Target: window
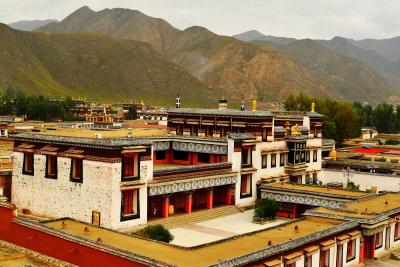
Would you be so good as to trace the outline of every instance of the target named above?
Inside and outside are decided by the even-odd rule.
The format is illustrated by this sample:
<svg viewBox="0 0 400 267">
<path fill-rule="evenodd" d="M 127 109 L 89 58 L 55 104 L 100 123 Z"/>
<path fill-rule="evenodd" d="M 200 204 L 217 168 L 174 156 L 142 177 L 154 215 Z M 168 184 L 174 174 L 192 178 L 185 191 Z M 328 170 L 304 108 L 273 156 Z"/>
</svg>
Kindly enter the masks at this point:
<svg viewBox="0 0 400 267">
<path fill-rule="evenodd" d="M 263 169 L 267 168 L 267 165 L 268 155 L 262 155 L 262 167 Z"/>
<path fill-rule="evenodd" d="M 206 126 L 205 131 L 205 136 L 208 137 L 212 137 L 213 135 L 213 128 L 210 126 Z"/>
<path fill-rule="evenodd" d="M 71 161 L 71 169 L 70 180 L 74 182 L 78 182 L 82 183 L 83 174 L 82 176 L 83 168 L 83 160 L 79 158 L 72 158 Z"/>
<path fill-rule="evenodd" d="M 198 153 L 198 162 L 205 163 L 210 163 L 210 154 L 206 153 Z"/>
<path fill-rule="evenodd" d="M 285 263 L 285 267 L 295 267 L 296 265 L 295 261 L 294 263 Z"/>
<path fill-rule="evenodd" d="M 122 191 L 121 208 L 121 221 L 127 220 L 134 219 L 139 217 L 139 193 L 138 189 L 132 189 L 134 190 L 130 190 Z"/>
<path fill-rule="evenodd" d="M 320 267 L 330 267 L 330 249 L 326 249 L 328 250 L 322 251 L 320 253 Z"/>
<path fill-rule="evenodd" d="M 383 245 L 383 239 L 382 241 L 383 232 L 378 232 L 380 233 L 375 234 L 375 249 L 378 249 L 382 247 Z"/>
<path fill-rule="evenodd" d="M 123 169 L 123 178 L 128 179 L 135 178 L 139 178 L 139 159 L 138 153 L 124 153 L 123 156 L 123 163 L 122 161 Z"/>
<path fill-rule="evenodd" d="M 23 166 L 23 174 L 33 175 L 34 173 L 34 154 L 32 153 L 24 153 Z"/>
<path fill-rule="evenodd" d="M 308 172 L 305 177 L 305 183 L 308 184 L 312 184 L 312 179 L 311 181 L 310 175 Z"/>
<path fill-rule="evenodd" d="M 267 128 L 262 128 L 262 141 L 265 141 L 263 142 L 267 141 L 267 134 L 268 136 Z"/>
<path fill-rule="evenodd" d="M 308 256 L 306 256 L 304 262 L 304 267 L 312 267 L 312 255 Z"/>
<path fill-rule="evenodd" d="M 271 154 L 271 168 L 277 167 L 276 166 L 276 154 Z"/>
<path fill-rule="evenodd" d="M 53 178 L 53 179 L 57 178 L 57 156 L 47 155 L 46 158 L 46 170 L 45 177 L 48 178 Z"/>
<path fill-rule="evenodd" d="M 306 163 L 310 163 L 310 151 L 306 151 Z"/>
<path fill-rule="evenodd" d="M 241 155 L 242 157 L 242 167 L 250 167 L 252 163 L 252 154 L 251 156 L 252 148 L 250 147 L 244 147 L 243 146 Z"/>
<path fill-rule="evenodd" d="M 317 162 L 317 152 L 319 151 L 315 150 L 313 152 L 313 162 Z"/>
<path fill-rule="evenodd" d="M 173 159 L 175 160 L 184 161 L 188 161 L 189 159 L 189 153 L 185 151 L 181 151 L 173 150 Z"/>
<path fill-rule="evenodd" d="M 347 249 L 346 260 L 347 262 L 351 261 L 355 259 L 356 251 L 356 240 L 354 239 L 352 240 L 350 240 L 347 244 Z"/>
<path fill-rule="evenodd" d="M 240 197 L 242 198 L 251 197 L 252 193 L 252 176 L 251 174 L 241 175 L 241 191 Z"/>
<path fill-rule="evenodd" d="M 281 153 L 280 156 L 280 166 L 282 167 L 286 165 L 286 154 L 285 153 Z"/>
<path fill-rule="evenodd" d="M 176 134 L 179 135 L 183 135 L 183 125 L 181 124 L 177 124 L 176 127 Z"/>
<path fill-rule="evenodd" d="M 160 151 L 156 151 L 155 154 L 156 160 L 165 160 L 166 158 L 166 151 L 164 150 L 158 150 Z"/>
<path fill-rule="evenodd" d="M 318 183 L 318 180 L 317 173 L 314 173 L 312 174 L 313 178 L 313 183 L 316 184 Z"/>
<path fill-rule="evenodd" d="M 227 131 L 225 127 L 221 127 L 220 130 L 220 137 L 222 138 L 226 136 L 226 133 Z"/>
<path fill-rule="evenodd" d="M 400 240 L 400 222 L 397 222 L 395 225 L 394 235 L 394 239 L 395 241 Z"/>
<path fill-rule="evenodd" d="M 198 136 L 198 126 L 196 125 L 192 125 L 190 129 L 190 135 L 193 136 Z"/>
</svg>

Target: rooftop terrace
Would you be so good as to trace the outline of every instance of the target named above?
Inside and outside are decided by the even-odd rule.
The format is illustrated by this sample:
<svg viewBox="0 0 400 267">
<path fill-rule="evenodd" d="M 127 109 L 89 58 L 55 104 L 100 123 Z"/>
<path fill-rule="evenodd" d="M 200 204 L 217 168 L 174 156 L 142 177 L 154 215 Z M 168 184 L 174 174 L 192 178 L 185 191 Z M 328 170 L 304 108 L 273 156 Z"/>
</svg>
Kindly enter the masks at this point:
<svg viewBox="0 0 400 267">
<path fill-rule="evenodd" d="M 336 196 L 347 196 L 359 198 L 360 197 L 368 195 L 369 193 L 361 191 L 351 191 L 343 189 L 338 189 L 320 186 L 308 185 L 303 184 L 285 183 L 270 183 L 272 184 L 267 184 L 262 186 L 262 188 L 269 189 L 281 189 L 286 191 L 288 190 L 296 192 L 303 192 L 309 194 L 320 194 Z"/>
<path fill-rule="evenodd" d="M 311 211 L 310 214 L 316 213 L 337 216 L 351 217 L 355 218 L 366 219 L 370 219 L 386 213 L 395 212 L 400 210 L 400 193 L 388 193 L 373 197 L 369 197 L 348 203 L 344 208 L 339 209 L 317 208 Z"/>
<path fill-rule="evenodd" d="M 100 236 L 103 244 L 122 250 L 134 253 L 163 262 L 173 265 L 182 266 L 204 266 L 211 265 L 246 254 L 262 250 L 276 250 L 275 245 L 291 241 L 292 246 L 297 238 L 303 238 L 310 235 L 310 238 L 323 238 L 325 234 L 339 226 L 343 222 L 338 220 L 321 218 L 310 218 L 312 217 L 301 220 L 271 229 L 264 230 L 259 232 L 238 237 L 200 247 L 189 249 L 147 240 L 105 229 L 91 226 L 83 223 L 67 219 L 65 220 L 66 226 L 62 227 L 62 220 L 51 221 L 46 223 L 46 225 L 65 233 L 95 242 Z M 89 233 L 84 232 L 85 227 L 89 227 Z M 267 242 L 272 241 L 272 246 L 268 247 Z M 336 231 L 347 230 L 342 227 Z"/>
<path fill-rule="evenodd" d="M 0 241 L 0 266 L 15 266 L 44 267 L 54 267 L 58 266 L 67 267 L 72 267 L 76 265 L 74 265 L 49 257 L 42 254 L 31 251 L 15 245 L 4 241 Z"/>
</svg>

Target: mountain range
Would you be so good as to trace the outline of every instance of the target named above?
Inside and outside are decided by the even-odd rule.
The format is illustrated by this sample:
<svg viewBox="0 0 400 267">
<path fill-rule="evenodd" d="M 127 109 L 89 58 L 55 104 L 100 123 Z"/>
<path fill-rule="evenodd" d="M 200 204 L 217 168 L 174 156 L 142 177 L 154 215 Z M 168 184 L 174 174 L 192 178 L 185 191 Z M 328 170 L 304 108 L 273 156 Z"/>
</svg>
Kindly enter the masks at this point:
<svg viewBox="0 0 400 267">
<path fill-rule="evenodd" d="M 61 43 L 51 42 L 53 49 L 58 50 L 58 46 L 79 42 L 78 38 L 98 38 L 103 42 L 107 42 L 112 46 L 114 42 L 124 47 L 124 52 L 131 56 L 128 63 L 119 51 L 120 59 L 108 53 L 117 53 L 115 47 L 105 50 L 96 50 L 96 57 L 100 57 L 115 68 L 106 78 L 102 76 L 101 85 L 106 88 L 111 83 L 125 84 L 118 91 L 105 89 L 92 91 L 99 83 L 94 69 L 92 74 L 79 79 L 79 84 L 63 81 L 68 79 L 75 80 L 75 78 L 62 77 L 64 87 L 73 92 L 113 99 L 115 91 L 117 97 L 142 97 L 153 102 L 161 102 L 165 89 L 170 99 L 179 93 L 183 99 L 187 96 L 199 96 L 194 101 L 200 105 L 208 105 L 212 98 L 224 97 L 238 103 L 241 98 L 249 99 L 257 98 L 261 103 L 271 101 L 283 101 L 288 94 L 302 92 L 309 95 L 350 100 L 367 101 L 373 104 L 385 100 L 398 94 L 394 81 L 396 75 L 385 71 L 388 67 L 383 64 L 381 69 L 377 69 L 359 58 L 329 46 L 323 40 L 297 40 L 293 38 L 266 36 L 255 31 L 245 33 L 232 37 L 218 35 L 205 28 L 196 26 L 181 30 L 177 29 L 163 19 L 150 17 L 139 11 L 119 8 L 95 12 L 88 7 L 82 7 L 61 21 L 49 23 L 36 29 L 32 36 L 37 36 L 64 39 Z M 167 78 L 156 71 L 152 72 L 149 65 L 147 71 L 130 73 L 131 69 L 126 69 L 127 64 L 141 66 L 148 60 L 156 60 L 166 69 L 173 68 L 169 73 L 180 76 L 173 81 L 182 81 L 178 86 L 170 82 L 166 88 L 158 86 L 155 90 L 155 83 L 165 84 Z M 42 57 L 59 66 L 65 65 L 64 57 L 72 55 L 66 52 L 63 57 L 43 51 Z M 86 66 L 76 66 L 77 61 L 71 60 L 71 66 L 64 66 L 68 71 L 64 75 L 76 74 L 77 68 L 84 73 Z M 147 44 L 147 58 L 140 57 L 138 52 L 134 55 L 129 49 Z M 50 70 L 45 66 L 58 83 L 61 77 L 56 70 Z M 89 54 L 90 49 L 84 51 L 74 51 L 73 56 L 82 57 L 84 52 Z M 135 75 L 134 86 L 122 80 Z M 152 83 L 147 82 L 145 87 L 141 88 L 143 80 L 151 80 Z M 178 87 L 177 91 L 167 87 Z M 99 92 L 113 92 L 113 94 L 105 94 Z M 162 92 L 151 95 L 153 91 Z M 125 67 L 117 68 L 120 63 Z M 186 86 L 184 95 L 182 86 Z M 345 41 L 355 47 L 350 41 Z M 372 51 L 362 47 L 367 52 Z"/>
<path fill-rule="evenodd" d="M 8 26 L 14 29 L 26 31 L 32 31 L 38 28 L 46 25 L 53 22 L 57 22 L 57 20 L 49 19 L 47 20 L 28 20 L 20 21 L 8 24 Z"/>
<path fill-rule="evenodd" d="M 400 37 L 379 40 L 373 39 L 356 40 L 337 36 L 329 40 L 312 40 L 319 43 L 333 51 L 366 64 L 374 71 L 380 75 L 394 87 L 398 92 L 400 89 Z M 281 46 L 290 45 L 298 41 L 302 41 L 294 38 L 282 37 L 277 37 L 263 34 L 255 30 L 251 30 L 234 36 L 232 37 L 249 42 L 271 42 L 273 46 L 277 47 Z M 299 55 L 306 54 L 310 52 L 309 50 L 314 48 L 315 44 L 308 42 L 311 46 L 303 46 L 303 51 L 297 51 Z"/>
<path fill-rule="evenodd" d="M 167 60 L 157 52 L 147 43 L 130 40 L 114 39 L 103 34 L 95 33 L 51 33 L 29 32 L 14 30 L 3 24 L 0 25 L 0 87 L 4 88 L 11 87 L 21 89 L 30 94 L 36 94 L 60 96 L 86 97 L 90 99 L 104 100 L 125 101 L 132 99 L 137 100 L 152 100 L 152 103 L 164 105 L 174 103 L 176 95 L 180 94 L 185 96 L 186 105 L 193 106 L 200 104 L 206 106 L 211 102 L 209 88 L 175 64 Z"/>
</svg>

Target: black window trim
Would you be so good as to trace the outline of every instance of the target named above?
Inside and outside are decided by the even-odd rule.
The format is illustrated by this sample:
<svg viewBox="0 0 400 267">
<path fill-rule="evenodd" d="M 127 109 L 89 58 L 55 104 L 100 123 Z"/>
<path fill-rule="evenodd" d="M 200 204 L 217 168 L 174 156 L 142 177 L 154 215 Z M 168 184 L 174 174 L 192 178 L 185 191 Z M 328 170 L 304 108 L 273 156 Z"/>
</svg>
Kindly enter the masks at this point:
<svg viewBox="0 0 400 267">
<path fill-rule="evenodd" d="M 124 215 L 123 212 L 124 207 L 123 200 L 123 191 L 121 191 L 121 202 L 120 217 L 120 221 L 127 221 L 135 219 L 139 219 L 140 217 L 140 196 L 139 198 L 140 193 L 140 189 L 135 189 L 133 190 L 137 190 L 137 212 L 136 214 L 128 215 Z"/>
<path fill-rule="evenodd" d="M 70 169 L 70 181 L 76 183 L 83 183 L 83 158 L 71 158 Z M 72 175 L 73 173 L 73 161 L 75 160 L 80 160 L 82 163 L 80 167 L 81 171 L 81 177 L 79 179 L 75 178 L 74 179 Z"/>
<path fill-rule="evenodd" d="M 45 172 L 45 178 L 52 179 L 57 179 L 58 177 L 58 157 L 54 155 L 46 155 L 46 159 Z M 56 165 L 55 174 L 49 174 L 48 171 L 48 167 L 49 157 L 55 157 L 56 159 Z"/>
<path fill-rule="evenodd" d="M 34 155 L 36 154 L 29 152 L 24 152 L 23 155 L 23 161 L 22 170 L 22 174 L 27 175 L 34 176 L 34 171 L 35 173 L 34 168 L 35 159 Z M 32 155 L 32 170 L 33 171 L 29 172 L 25 170 L 25 166 L 26 154 L 28 154 Z"/>
</svg>

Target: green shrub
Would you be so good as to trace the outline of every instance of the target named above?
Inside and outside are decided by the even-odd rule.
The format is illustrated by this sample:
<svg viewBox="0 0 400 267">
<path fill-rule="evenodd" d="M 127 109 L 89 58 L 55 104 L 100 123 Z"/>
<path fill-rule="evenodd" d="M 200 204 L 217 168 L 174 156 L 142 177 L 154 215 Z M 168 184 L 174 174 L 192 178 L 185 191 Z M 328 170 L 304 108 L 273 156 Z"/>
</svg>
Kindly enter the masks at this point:
<svg viewBox="0 0 400 267">
<path fill-rule="evenodd" d="M 400 144 L 400 141 L 394 139 L 390 139 L 386 141 L 385 144 L 386 145 L 396 145 Z"/>
<path fill-rule="evenodd" d="M 277 202 L 277 201 L 270 199 L 264 199 L 257 201 L 257 202 L 255 206 L 255 217 L 262 218 L 275 219 L 277 211 L 280 209 L 280 203 Z"/>
<path fill-rule="evenodd" d="M 360 185 L 357 185 L 353 182 L 348 182 L 347 185 L 347 190 L 354 191 L 359 191 Z"/>
<path fill-rule="evenodd" d="M 173 236 L 169 231 L 168 229 L 161 225 L 149 225 L 144 228 L 144 232 L 145 236 L 153 240 L 155 240 L 168 243 L 172 241 L 174 237 Z"/>
</svg>

